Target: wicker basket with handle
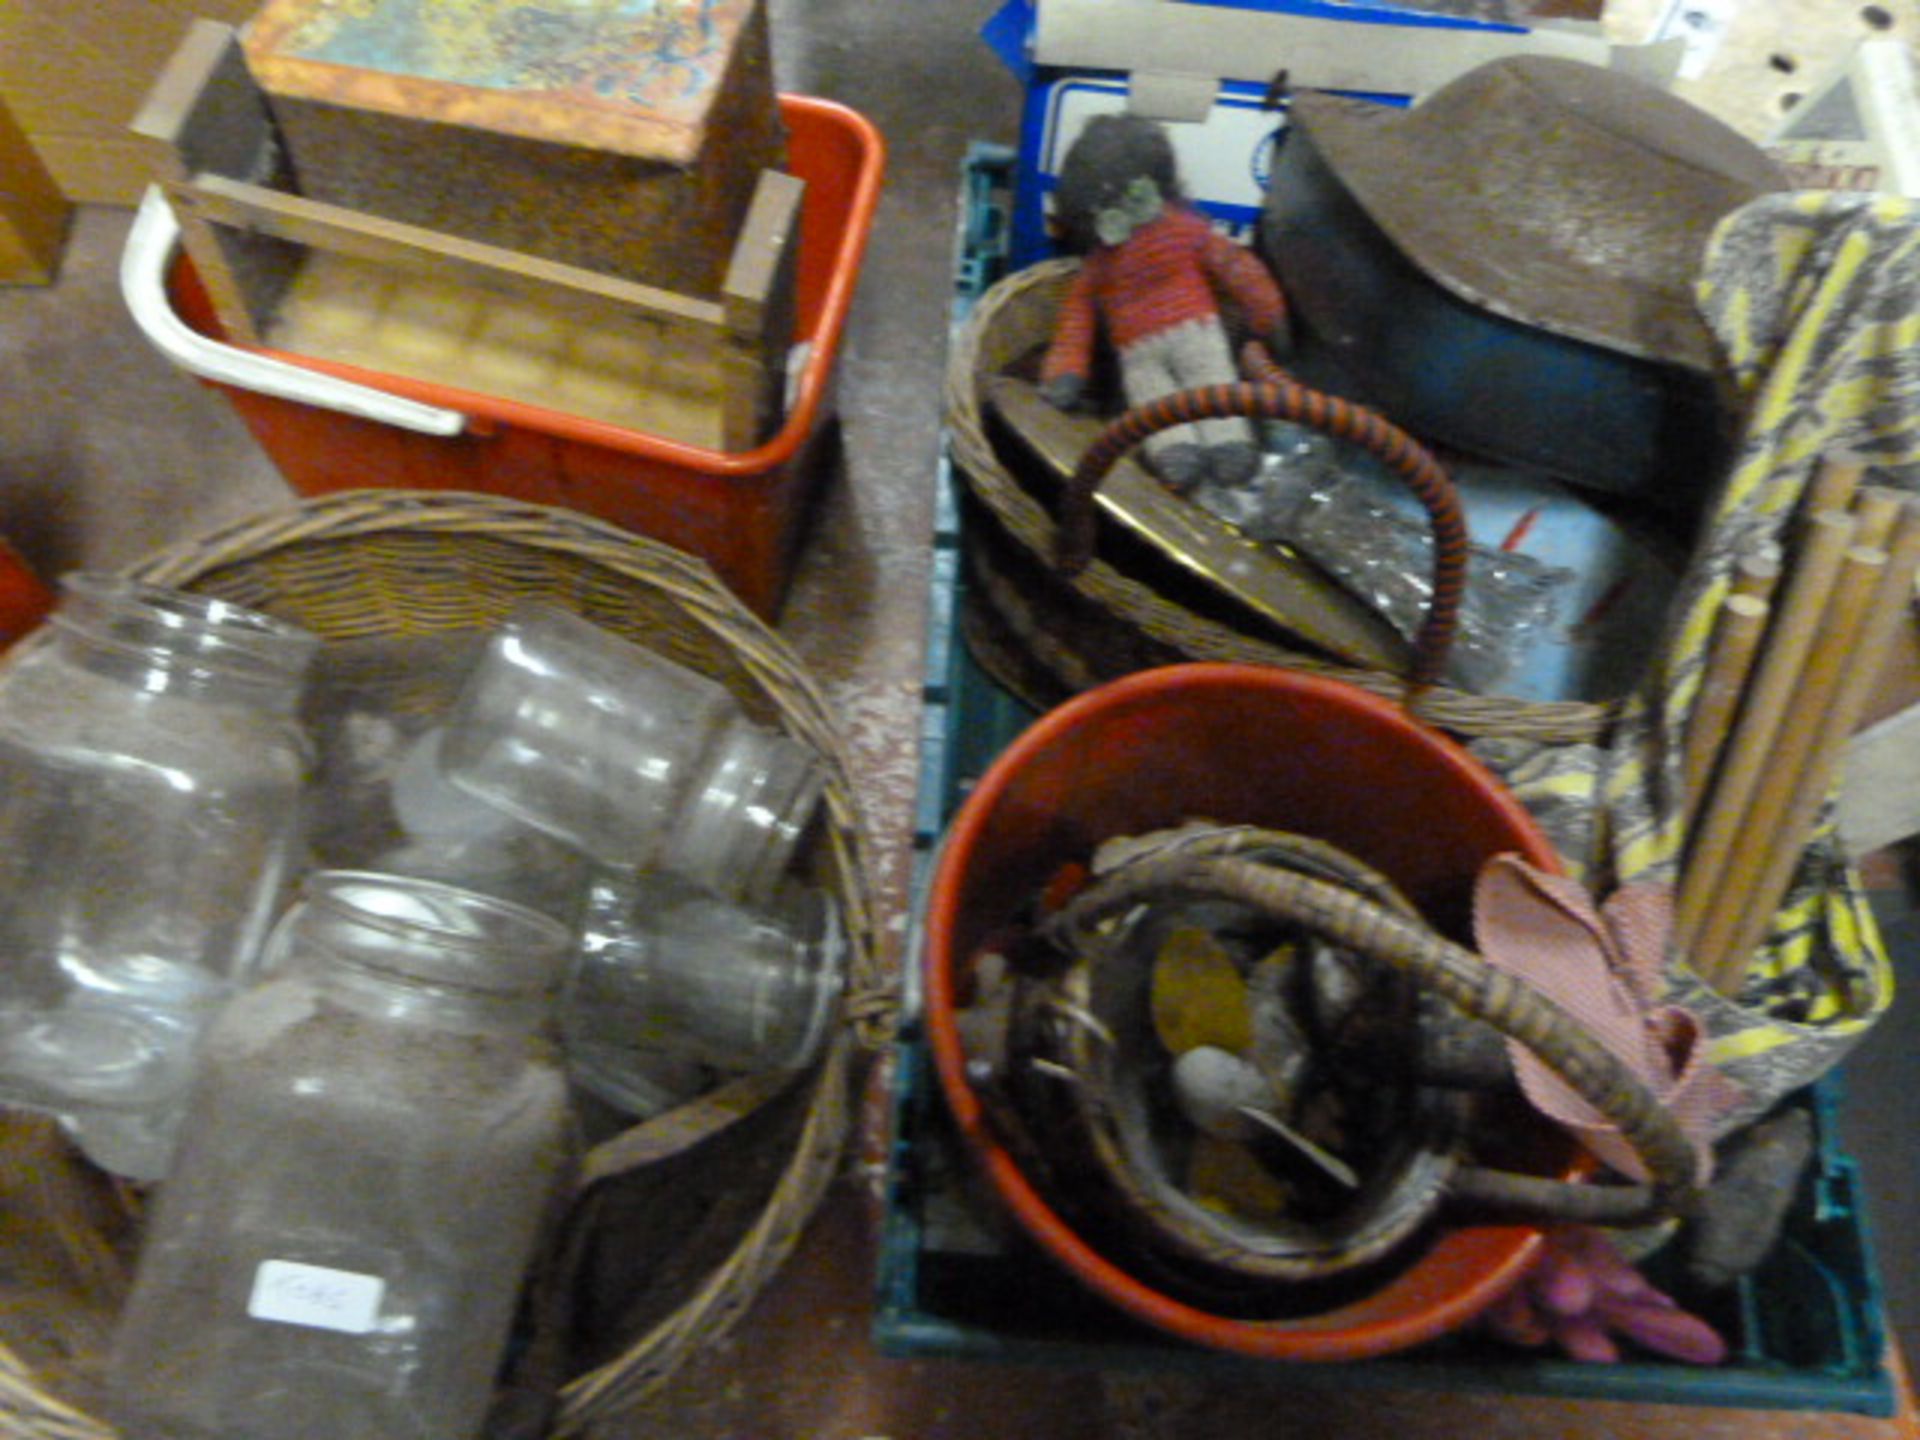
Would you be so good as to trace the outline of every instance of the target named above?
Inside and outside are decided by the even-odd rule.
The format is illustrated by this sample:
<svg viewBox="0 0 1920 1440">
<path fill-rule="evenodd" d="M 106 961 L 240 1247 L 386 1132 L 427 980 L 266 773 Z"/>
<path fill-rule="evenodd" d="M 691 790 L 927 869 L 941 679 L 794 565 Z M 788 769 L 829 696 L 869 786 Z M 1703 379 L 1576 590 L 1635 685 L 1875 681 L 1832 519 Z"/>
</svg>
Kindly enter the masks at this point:
<svg viewBox="0 0 1920 1440">
<path fill-rule="evenodd" d="M 573 1218 L 591 1212 L 602 1233 L 588 1236 L 572 1257 L 590 1266 L 620 1254 L 649 1256 L 648 1265 L 596 1283 L 618 1294 L 626 1331 L 550 1357 L 546 1377 L 559 1388 L 554 1434 L 572 1433 L 636 1405 L 733 1324 L 785 1258 L 834 1174 L 854 1119 L 854 1071 L 861 1050 L 885 1040 L 894 1002 L 878 967 L 868 858 L 844 750 L 821 692 L 783 642 L 688 555 L 569 512 L 477 495 L 370 490 L 325 497 L 170 548 L 133 568 L 139 579 L 230 599 L 302 624 L 329 640 L 424 636 L 490 625 L 530 598 L 559 605 L 721 681 L 757 721 L 779 727 L 820 751 L 830 771 L 820 820 L 805 845 L 808 873 L 837 900 L 849 941 L 849 977 L 841 1018 L 821 1062 L 787 1084 L 745 1082 L 610 1140 L 588 1156 Z M 49 1123 L 26 1115 L 0 1114 L 0 1434 L 15 1440 L 106 1440 L 117 1432 L 87 1413 L 116 1305 L 138 1244 L 140 1201 L 77 1159 Z M 744 1203 L 707 1205 L 707 1221 L 663 1234 L 665 1209 L 647 1189 L 648 1161 L 670 1161 L 675 1190 L 751 1197 Z M 717 1156 L 707 1166 L 725 1173 L 700 1175 L 702 1144 Z M 562 1312 L 576 1327 L 580 1306 Z"/>
<path fill-rule="evenodd" d="M 1121 674 L 1187 659 L 1275 665 L 1344 680 L 1391 699 L 1406 696 L 1408 682 L 1401 675 L 1331 659 L 1289 645 L 1271 630 L 1193 603 L 1111 555 L 1098 554 L 1080 573 L 1065 577 L 1053 567 L 1060 537 L 1055 515 L 1019 474 L 988 422 L 988 383 L 1045 345 L 1078 262 L 1055 259 L 1001 279 L 983 295 L 954 343 L 946 378 L 945 413 L 953 459 L 967 498 L 977 504 L 964 537 L 970 600 L 983 615 L 969 618 L 969 638 L 995 677 L 1044 704 Z M 1567 742 L 1595 740 L 1614 714 L 1611 705 L 1479 695 L 1437 686 L 1421 690 L 1414 709 L 1425 722 L 1458 735 Z"/>
</svg>

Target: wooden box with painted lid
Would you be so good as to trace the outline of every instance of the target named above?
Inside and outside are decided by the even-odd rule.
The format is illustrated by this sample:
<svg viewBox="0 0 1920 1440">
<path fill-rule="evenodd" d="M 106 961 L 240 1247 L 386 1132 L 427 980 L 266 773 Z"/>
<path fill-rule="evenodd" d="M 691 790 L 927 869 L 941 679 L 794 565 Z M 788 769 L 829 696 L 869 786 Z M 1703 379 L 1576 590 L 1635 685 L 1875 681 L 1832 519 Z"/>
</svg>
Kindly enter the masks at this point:
<svg viewBox="0 0 1920 1440">
<path fill-rule="evenodd" d="M 197 21 L 153 89 L 132 128 L 160 144 L 161 181 L 225 333 L 233 339 L 378 373 L 453 385 L 716 451 L 743 453 L 761 444 L 781 422 L 793 327 L 803 181 L 781 169 L 760 169 L 734 232 L 714 247 L 721 278 L 708 290 L 638 281 L 513 245 L 495 243 L 314 196 L 232 29 Z M 503 220 L 518 212 L 502 199 Z"/>
<path fill-rule="evenodd" d="M 305 197 L 704 299 L 719 298 L 732 250 L 762 171 L 786 168 L 785 138 L 772 79 L 764 0 L 269 0 L 242 31 L 247 62 L 267 98 L 289 153 L 297 190 Z"/>
</svg>

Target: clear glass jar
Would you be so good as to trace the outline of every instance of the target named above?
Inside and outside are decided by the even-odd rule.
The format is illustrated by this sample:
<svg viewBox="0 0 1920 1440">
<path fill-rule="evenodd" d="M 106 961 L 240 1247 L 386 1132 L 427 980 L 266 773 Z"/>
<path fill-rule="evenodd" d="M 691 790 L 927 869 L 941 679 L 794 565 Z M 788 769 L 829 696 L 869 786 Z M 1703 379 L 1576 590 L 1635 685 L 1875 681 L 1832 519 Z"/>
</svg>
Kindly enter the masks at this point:
<svg viewBox="0 0 1920 1440">
<path fill-rule="evenodd" d="M 473 628 L 420 635 L 382 635 L 331 641 L 318 654 L 302 713 L 318 753 L 306 819 L 306 840 L 314 868 L 367 870 L 431 879 L 527 905 L 571 926 L 577 921 L 587 879 L 586 862 L 562 842 L 459 790 L 440 772 L 441 723 L 488 641 L 488 631 Z"/>
<path fill-rule="evenodd" d="M 665 1062 L 692 1062 L 725 1074 L 802 1068 L 817 1057 L 837 1011 L 845 973 L 844 941 L 831 899 L 816 888 L 789 883 L 766 907 L 742 908 L 672 875 L 627 875 L 607 870 L 592 887 L 562 1013 L 570 1064 L 580 1086 L 609 1104 L 634 1109 L 633 1094 L 657 1079 Z"/>
<path fill-rule="evenodd" d="M 10 652 L 0 671 L 0 1097 L 59 1113 L 96 1161 L 122 1174 L 150 1180 L 164 1171 L 171 1127 L 185 1093 L 193 1037 L 253 959 L 278 903 L 297 847 L 299 803 L 311 756 L 294 711 L 318 638 L 299 628 L 222 601 L 85 572 L 66 576 L 51 622 Z"/>
<path fill-rule="evenodd" d="M 774 892 L 823 794 L 826 773 L 819 756 L 802 742 L 752 723 L 720 683 L 567 611 L 535 603 L 521 608 L 496 632 L 447 717 L 438 764 L 449 782 L 610 867 L 673 871 L 742 904 L 762 902 Z"/>
<path fill-rule="evenodd" d="M 208 1030 L 175 1171 L 161 1192 L 111 1354 L 108 1404 L 126 1433 L 157 1440 L 460 1440 L 480 1433 L 526 1270 L 568 1168 L 574 1142 L 564 1073 L 551 1032 L 552 1001 L 570 938 L 563 926 L 527 908 L 432 882 L 339 870 L 314 874 L 275 938 L 276 972 L 231 1003 Z"/>
</svg>

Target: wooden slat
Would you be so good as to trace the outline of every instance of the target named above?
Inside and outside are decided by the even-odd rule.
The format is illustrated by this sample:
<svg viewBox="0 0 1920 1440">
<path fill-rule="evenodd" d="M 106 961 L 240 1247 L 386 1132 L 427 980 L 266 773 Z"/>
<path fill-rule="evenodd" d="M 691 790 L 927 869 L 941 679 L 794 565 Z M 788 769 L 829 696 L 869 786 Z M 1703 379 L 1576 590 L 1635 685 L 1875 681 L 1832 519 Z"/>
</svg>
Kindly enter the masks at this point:
<svg viewBox="0 0 1920 1440">
<path fill-rule="evenodd" d="M 312 250 L 264 339 L 275 350 L 538 406 L 714 450 L 723 448 L 719 334 L 604 307 L 595 316 L 577 307 L 557 310 L 538 301 L 414 275 L 322 250 Z"/>
<path fill-rule="evenodd" d="M 610 305 L 697 327 L 724 328 L 727 314 L 722 306 L 532 256 L 377 217 L 217 175 L 201 174 L 180 188 L 179 201 L 205 220 L 417 273 L 562 303 L 569 301 L 601 311 Z"/>
<path fill-rule="evenodd" d="M 760 331 L 764 313 L 775 304 L 791 278 L 790 269 L 797 252 L 805 183 L 793 174 L 763 170 L 729 264 L 723 290 L 732 328 Z"/>
<path fill-rule="evenodd" d="M 202 170 L 257 181 L 273 178 L 274 160 L 273 128 L 265 97 L 252 80 L 232 27 L 203 19 L 192 24 L 128 126 L 137 134 L 162 142 L 167 152 L 165 178 L 183 181 Z"/>
<path fill-rule="evenodd" d="M 218 228 L 180 202 L 180 190 L 196 173 L 211 172 L 269 185 L 292 187 L 283 149 L 277 142 L 268 103 L 250 74 L 233 27 L 207 20 L 193 22 L 130 124 L 135 133 L 159 142 L 158 179 L 165 185 L 182 228 L 182 241 L 229 338 L 257 344 L 299 268 L 300 249 L 274 237 Z"/>
<path fill-rule="evenodd" d="M 784 400 L 787 355 L 794 331 L 800 223 L 805 183 L 787 173 L 763 170 L 733 253 L 722 289 L 727 336 L 722 355 L 725 448 L 733 452 L 751 449 L 776 428 Z"/>
</svg>

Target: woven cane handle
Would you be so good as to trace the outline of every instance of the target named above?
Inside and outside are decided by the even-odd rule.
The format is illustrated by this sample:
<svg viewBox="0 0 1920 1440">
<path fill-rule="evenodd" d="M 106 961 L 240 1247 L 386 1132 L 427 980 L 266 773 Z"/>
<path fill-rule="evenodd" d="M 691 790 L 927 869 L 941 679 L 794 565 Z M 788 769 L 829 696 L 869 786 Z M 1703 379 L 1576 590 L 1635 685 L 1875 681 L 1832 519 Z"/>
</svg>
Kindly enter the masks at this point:
<svg viewBox="0 0 1920 1440">
<path fill-rule="evenodd" d="M 1454 639 L 1468 565 L 1469 537 L 1454 485 L 1434 456 L 1413 437 L 1376 412 L 1302 385 L 1285 374 L 1259 346 L 1249 346 L 1243 360 L 1259 382 L 1212 386 L 1171 394 L 1126 412 L 1107 427 L 1083 455 L 1062 494 L 1056 565 L 1065 575 L 1077 574 L 1091 559 L 1094 540 L 1094 497 L 1112 466 L 1133 447 L 1159 431 L 1198 420 L 1237 417 L 1286 420 L 1325 432 L 1367 450 L 1407 483 L 1427 511 L 1434 538 L 1432 594 L 1425 619 L 1415 639 L 1411 681 L 1420 686 L 1438 681 Z"/>
<path fill-rule="evenodd" d="M 1471 1018 L 1486 1022 L 1531 1049 L 1576 1092 L 1612 1121 L 1646 1166 L 1651 1177 L 1647 1207 L 1657 1215 L 1684 1212 L 1697 1196 L 1697 1160 L 1694 1147 L 1669 1112 L 1635 1075 L 1552 1002 L 1515 977 L 1493 968 L 1472 952 L 1340 884 L 1242 859 L 1171 854 L 1144 858 L 1101 878 L 1078 896 L 1054 921 L 1067 934 L 1082 932 L 1103 916 L 1170 894 L 1200 894 L 1239 902 L 1407 973 Z"/>
</svg>

